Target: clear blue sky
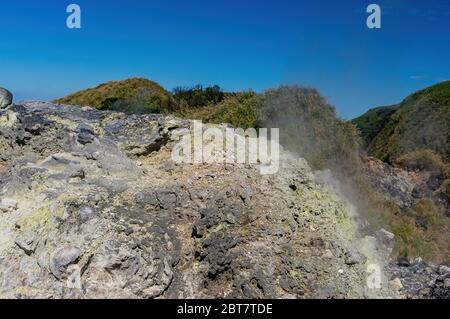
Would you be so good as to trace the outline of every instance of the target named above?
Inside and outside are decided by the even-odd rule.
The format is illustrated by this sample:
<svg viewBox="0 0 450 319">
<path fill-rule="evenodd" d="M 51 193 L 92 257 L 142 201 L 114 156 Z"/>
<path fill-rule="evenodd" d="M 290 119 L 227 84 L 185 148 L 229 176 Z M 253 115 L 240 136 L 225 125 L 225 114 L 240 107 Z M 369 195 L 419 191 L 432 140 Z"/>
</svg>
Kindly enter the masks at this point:
<svg viewBox="0 0 450 319">
<path fill-rule="evenodd" d="M 0 9 L 0 85 L 9 89 L 16 95 L 16 99 L 50 99 L 109 80 L 138 76 L 146 77 L 158 82 L 168 89 L 181 85 L 217 84 L 227 90 L 253 89 L 259 92 L 283 83 L 304 85 L 317 87 L 337 109 L 340 116 L 351 119 L 371 107 L 396 103 L 413 91 L 450 78 L 450 0 L 415 1 L 411 0 L 317 0 L 313 1 L 261 0 L 73 0 L 46 0 L 38 1 L 18 0 L 3 2 Z M 366 6 L 372 2 L 382 6 L 382 30 L 369 30 L 366 26 Z M 69 30 L 66 26 L 66 5 L 76 3 L 82 7 L 82 30 Z"/>
</svg>

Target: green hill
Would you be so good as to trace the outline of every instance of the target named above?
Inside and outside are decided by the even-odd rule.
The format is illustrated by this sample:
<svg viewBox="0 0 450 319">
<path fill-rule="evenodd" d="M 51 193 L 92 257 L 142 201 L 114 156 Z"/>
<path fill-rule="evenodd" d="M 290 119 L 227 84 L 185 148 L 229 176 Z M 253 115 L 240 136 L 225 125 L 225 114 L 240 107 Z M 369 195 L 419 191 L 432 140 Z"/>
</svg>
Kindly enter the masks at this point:
<svg viewBox="0 0 450 319">
<path fill-rule="evenodd" d="M 445 163 L 450 163 L 450 81 L 446 81 L 419 91 L 409 96 L 398 105 L 373 109 L 353 121 L 359 128 L 365 141 L 369 154 L 389 163 L 401 163 L 408 159 L 435 155 Z"/>
<path fill-rule="evenodd" d="M 416 186 L 412 194 L 414 201 L 412 206 L 406 209 L 397 206 L 388 202 L 368 200 L 369 206 L 378 207 L 373 216 L 382 219 L 381 225 L 385 224 L 397 237 L 397 251 L 398 255 L 406 258 L 418 256 L 437 261 L 448 260 L 448 231 L 450 224 L 449 214 L 450 192 L 450 81 L 446 81 L 413 93 L 397 105 L 373 109 L 352 121 L 358 127 L 365 142 L 366 151 L 371 155 L 384 161 L 411 170 L 417 170 L 419 178 L 415 179 Z M 391 181 L 388 173 L 385 177 L 387 185 Z M 378 191 L 376 186 L 372 192 L 375 196 Z"/>
<path fill-rule="evenodd" d="M 352 123 L 357 125 L 361 133 L 362 138 L 366 144 L 369 144 L 376 136 L 382 130 L 389 120 L 392 114 L 397 110 L 397 105 L 392 106 L 378 107 L 370 110 L 363 115 L 353 120 Z"/>
<path fill-rule="evenodd" d="M 157 83 L 143 78 L 133 78 L 120 81 L 111 81 L 100 85 L 94 88 L 83 90 L 59 99 L 54 100 L 55 103 L 89 106 L 105 110 L 112 110 L 123 111 L 129 113 L 159 113 L 172 110 L 175 106 L 175 102 L 171 94 Z"/>
</svg>

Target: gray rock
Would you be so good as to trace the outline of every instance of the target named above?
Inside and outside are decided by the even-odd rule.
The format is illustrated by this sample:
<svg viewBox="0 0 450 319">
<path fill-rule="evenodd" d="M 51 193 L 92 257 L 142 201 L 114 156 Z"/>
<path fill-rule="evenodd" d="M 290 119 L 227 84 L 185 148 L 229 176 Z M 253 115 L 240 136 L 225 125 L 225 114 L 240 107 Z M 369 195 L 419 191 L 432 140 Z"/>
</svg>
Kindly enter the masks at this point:
<svg viewBox="0 0 450 319">
<path fill-rule="evenodd" d="M 348 265 L 362 264 L 365 260 L 363 256 L 359 253 L 355 251 L 347 251 L 345 255 L 345 263 Z"/>
<path fill-rule="evenodd" d="M 28 255 L 30 255 L 34 253 L 36 249 L 38 243 L 37 240 L 37 235 L 34 231 L 29 231 L 25 233 L 20 235 L 16 238 L 15 242 L 18 246 L 20 248 Z"/>
<path fill-rule="evenodd" d="M 404 288 L 402 292 L 403 292 L 407 298 L 413 298 L 411 299 L 421 298 L 450 299 L 450 286 L 449 288 L 450 273 L 445 273 L 448 269 L 447 265 L 436 266 L 428 263 L 420 259 L 416 259 L 410 263 L 391 263 L 388 267 L 388 272 L 392 278 L 400 277 Z"/>
<path fill-rule="evenodd" d="M 95 138 L 95 134 L 93 130 L 90 126 L 85 124 L 81 124 L 78 128 L 78 135 L 77 140 L 80 144 L 85 145 L 93 142 Z"/>
<path fill-rule="evenodd" d="M 389 251 L 393 249 L 395 244 L 395 235 L 392 233 L 382 228 L 376 232 L 375 236 L 379 244 L 383 246 L 385 250 L 389 250 Z"/>
<path fill-rule="evenodd" d="M 449 274 L 450 274 L 450 267 L 448 267 L 445 265 L 441 265 L 439 268 L 438 272 L 440 272 L 438 273 L 442 275 Z"/>
<path fill-rule="evenodd" d="M 421 289 L 419 292 L 419 296 L 424 298 L 428 297 L 431 293 L 432 292 L 430 288 L 424 288 L 425 289 Z"/>
<path fill-rule="evenodd" d="M 177 202 L 177 194 L 174 192 L 166 190 L 161 190 L 156 193 L 156 196 L 160 204 L 161 208 L 166 209 L 172 209 L 176 206 Z"/>
<path fill-rule="evenodd" d="M 50 255 L 50 270 L 55 277 L 59 279 L 62 279 L 68 266 L 75 263 L 79 259 L 83 252 L 77 247 L 71 246 L 67 246 L 58 249 Z"/>
<path fill-rule="evenodd" d="M 0 87 L 0 109 L 3 109 L 7 107 L 12 104 L 13 98 L 12 93 L 5 89 Z"/>
<path fill-rule="evenodd" d="M 444 281 L 444 288 L 446 289 L 450 289 L 450 278 L 446 278 Z"/>
<path fill-rule="evenodd" d="M 403 285 L 400 279 L 400 277 L 399 279 L 398 277 L 394 279 L 389 282 L 389 284 L 395 291 L 399 291 L 403 289 Z"/>
<path fill-rule="evenodd" d="M 8 198 L 5 198 L 0 200 L 0 211 L 5 212 L 6 212 L 17 209 L 17 206 L 18 204 L 16 200 Z"/>
</svg>

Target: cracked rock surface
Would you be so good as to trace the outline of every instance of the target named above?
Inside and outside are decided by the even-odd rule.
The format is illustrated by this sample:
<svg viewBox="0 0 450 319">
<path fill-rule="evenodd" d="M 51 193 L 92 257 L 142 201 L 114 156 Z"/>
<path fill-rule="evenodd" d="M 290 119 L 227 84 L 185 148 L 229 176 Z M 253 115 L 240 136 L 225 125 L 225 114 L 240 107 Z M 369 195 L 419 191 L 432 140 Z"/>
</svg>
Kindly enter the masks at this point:
<svg viewBox="0 0 450 319">
<path fill-rule="evenodd" d="M 397 289 L 408 299 L 450 299 L 450 267 L 447 265 L 434 265 L 436 264 L 425 262 L 419 258 L 415 260 L 392 263 L 388 266 L 387 271 L 392 279 L 398 283 Z"/>
<path fill-rule="evenodd" d="M 104 112 L 89 108 L 27 101 L 21 105 L 14 105 L 0 115 L 0 298 L 314 298 L 354 298 L 384 296 L 396 296 L 387 284 L 374 291 L 367 288 L 367 265 L 378 258 L 375 251 L 362 246 L 366 239 L 359 237 L 355 223 L 345 204 L 329 189 L 314 182 L 314 177 L 306 162 L 283 153 L 280 171 L 274 175 L 260 175 L 258 168 L 242 164 L 177 164 L 171 161 L 171 152 L 181 132 L 192 130 L 192 122 L 159 115 L 128 116 L 122 113 Z"/>
</svg>

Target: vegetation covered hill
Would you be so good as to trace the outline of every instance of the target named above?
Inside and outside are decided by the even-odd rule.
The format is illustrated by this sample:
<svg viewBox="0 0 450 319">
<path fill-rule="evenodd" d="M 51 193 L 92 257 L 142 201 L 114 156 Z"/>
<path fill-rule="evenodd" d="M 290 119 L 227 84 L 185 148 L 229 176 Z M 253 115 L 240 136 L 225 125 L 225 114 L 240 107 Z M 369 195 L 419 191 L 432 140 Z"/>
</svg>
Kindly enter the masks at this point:
<svg viewBox="0 0 450 319">
<path fill-rule="evenodd" d="M 369 144 L 384 127 L 387 123 L 391 117 L 393 113 L 397 110 L 397 104 L 392 106 L 387 106 L 374 108 L 370 110 L 361 116 L 351 121 L 358 126 L 360 132 L 365 144 Z"/>
<path fill-rule="evenodd" d="M 416 157 L 424 157 L 426 153 L 436 155 L 445 163 L 450 162 L 450 81 L 446 81 L 417 92 L 409 96 L 398 105 L 385 108 L 379 108 L 373 109 L 353 121 L 359 128 L 366 143 L 369 154 L 389 163 L 397 163 L 402 164 L 407 158 Z"/>
<path fill-rule="evenodd" d="M 94 107 L 103 110 L 114 110 L 123 111 L 127 113 L 160 113 L 172 110 L 175 106 L 175 102 L 171 94 L 156 82 L 141 78 L 132 78 L 120 81 L 111 81 L 100 85 L 94 88 L 86 89 L 53 101 L 56 103 L 87 106 Z"/>
</svg>

